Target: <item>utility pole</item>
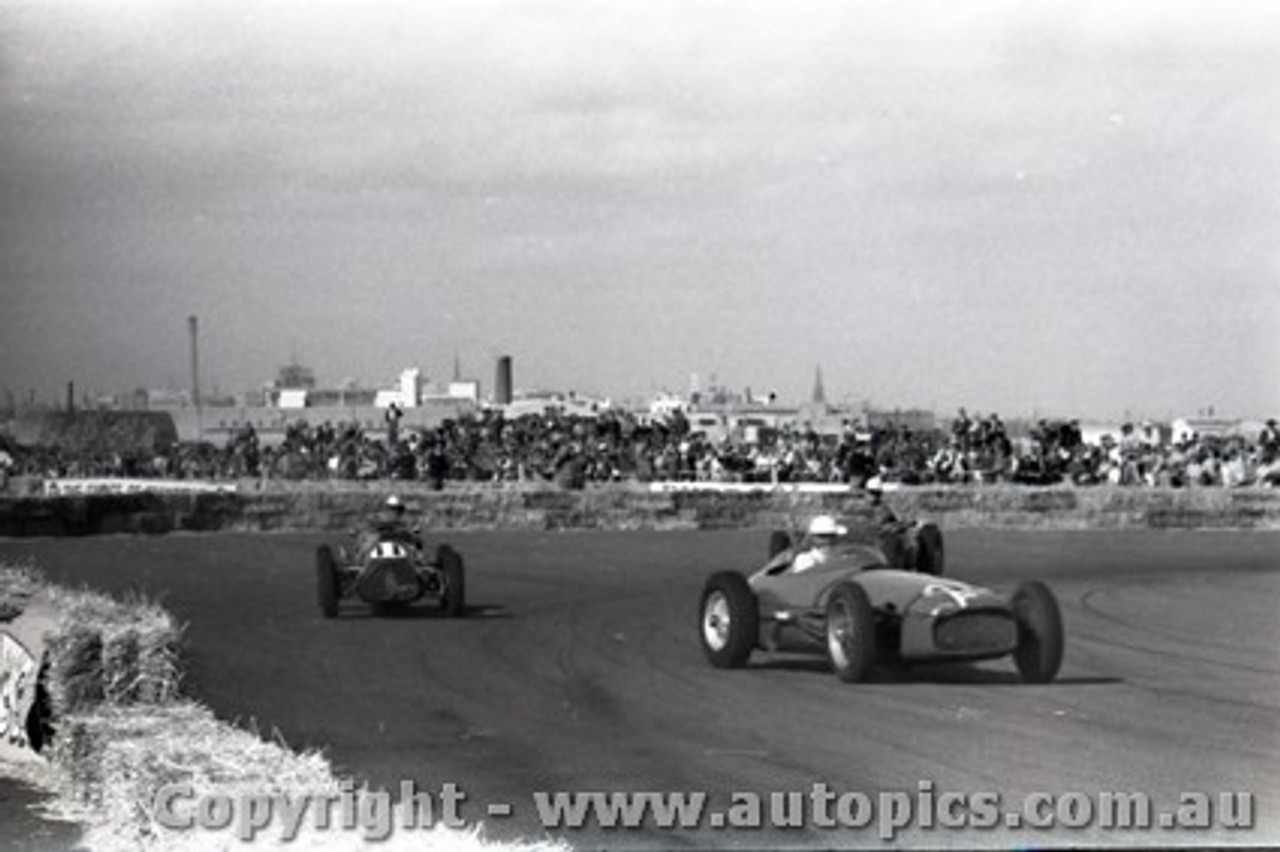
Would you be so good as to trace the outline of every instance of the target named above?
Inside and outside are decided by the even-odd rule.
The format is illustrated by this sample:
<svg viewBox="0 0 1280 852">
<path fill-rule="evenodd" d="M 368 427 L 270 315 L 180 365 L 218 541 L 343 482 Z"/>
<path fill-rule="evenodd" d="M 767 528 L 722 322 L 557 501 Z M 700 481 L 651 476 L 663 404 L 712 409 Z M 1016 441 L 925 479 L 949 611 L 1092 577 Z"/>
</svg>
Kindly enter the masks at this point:
<svg viewBox="0 0 1280 852">
<path fill-rule="evenodd" d="M 188 319 L 190 337 L 192 378 L 192 394 L 196 412 L 198 440 L 203 440 L 202 410 L 201 405 L 199 378 L 198 335 L 198 320 L 196 315 L 191 315 Z"/>
</svg>

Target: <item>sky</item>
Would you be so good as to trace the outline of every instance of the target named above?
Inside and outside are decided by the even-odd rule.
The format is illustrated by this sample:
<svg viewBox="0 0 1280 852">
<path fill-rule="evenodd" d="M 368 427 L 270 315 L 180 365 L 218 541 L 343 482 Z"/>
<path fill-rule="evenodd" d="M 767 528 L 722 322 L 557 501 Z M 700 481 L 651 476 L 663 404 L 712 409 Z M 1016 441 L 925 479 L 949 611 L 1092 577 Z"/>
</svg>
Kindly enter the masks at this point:
<svg viewBox="0 0 1280 852">
<path fill-rule="evenodd" d="M 333 2 L 329 0 L 0 0 L 0 392 L 58 402 L 68 382 L 93 395 L 146 387 L 190 387 L 188 315 L 199 316 L 201 386 L 229 392 L 259 388 L 296 355 L 326 385 L 388 383 L 407 365 L 448 381 L 456 360 L 490 392 L 498 355 L 513 357 L 516 387 L 568 389 L 620 398 L 719 385 L 807 400 L 820 366 L 827 399 L 890 407 L 1092 417 L 1280 414 L 1280 5 L 1266 2 L 725 0 L 466 0 Z"/>
</svg>

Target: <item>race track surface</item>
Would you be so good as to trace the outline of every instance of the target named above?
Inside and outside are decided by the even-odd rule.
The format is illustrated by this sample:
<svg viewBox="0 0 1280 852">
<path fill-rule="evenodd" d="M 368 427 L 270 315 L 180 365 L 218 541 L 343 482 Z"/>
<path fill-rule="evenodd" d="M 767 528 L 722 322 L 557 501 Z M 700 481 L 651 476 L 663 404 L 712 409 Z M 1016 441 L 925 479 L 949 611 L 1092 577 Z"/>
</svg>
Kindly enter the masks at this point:
<svg viewBox="0 0 1280 852">
<path fill-rule="evenodd" d="M 449 534 L 467 561 L 470 617 L 450 622 L 424 608 L 402 617 L 377 617 L 355 604 L 336 621 L 321 620 L 315 604 L 313 551 L 326 537 L 304 535 L 201 535 L 0 542 L 0 559 L 35 558 L 52 580 L 118 592 L 141 588 L 189 623 L 189 691 L 226 718 L 280 733 L 293 747 L 324 748 L 340 770 L 389 789 L 408 779 L 430 792 L 451 781 L 467 793 L 463 816 L 484 821 L 491 836 L 541 836 L 532 791 L 705 791 L 726 808 L 734 791 L 809 791 L 820 781 L 836 792 L 996 792 L 1005 807 L 1031 793 L 1143 792 L 1163 809 L 1184 792 L 1242 791 L 1254 794 L 1254 830 L 1110 833 L 1097 829 L 951 831 L 919 826 L 898 832 L 895 845 L 996 846 L 1280 844 L 1280 534 L 1155 532 L 1071 533 L 958 531 L 948 536 L 948 575 L 1005 590 L 1032 577 L 1050 583 L 1062 602 L 1068 636 L 1067 660 L 1055 684 L 1024 686 L 1009 662 L 879 671 L 869 684 L 841 685 L 821 658 L 756 656 L 748 671 L 715 671 L 703 660 L 695 630 L 700 585 L 713 569 L 754 566 L 765 552 L 766 532 Z M 549 832 L 582 847 L 765 846 L 882 847 L 875 830 L 828 830 L 810 826 L 783 830 L 600 830 Z M 487 803 L 510 803 L 511 817 L 488 818 Z"/>
</svg>

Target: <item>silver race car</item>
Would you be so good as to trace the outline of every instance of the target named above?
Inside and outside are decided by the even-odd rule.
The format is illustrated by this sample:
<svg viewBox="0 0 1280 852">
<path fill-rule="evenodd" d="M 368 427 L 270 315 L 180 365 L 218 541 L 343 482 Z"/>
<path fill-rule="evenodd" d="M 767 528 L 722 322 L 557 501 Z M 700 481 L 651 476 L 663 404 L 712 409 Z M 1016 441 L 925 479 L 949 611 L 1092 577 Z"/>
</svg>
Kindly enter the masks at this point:
<svg viewBox="0 0 1280 852">
<path fill-rule="evenodd" d="M 853 538 L 848 527 L 829 515 L 812 520 L 806 535 L 794 547 L 774 534 L 769 562 L 749 577 L 734 571 L 717 572 L 706 581 L 699 603 L 699 634 L 707 660 L 720 669 L 744 667 L 755 650 L 827 653 L 837 677 L 849 683 L 864 680 L 875 662 L 969 662 L 1011 656 L 1025 682 L 1051 682 L 1059 670 L 1065 646 L 1060 608 L 1052 591 L 1040 582 L 1025 582 L 1008 595 L 930 573 L 893 567 L 882 548 Z"/>
</svg>

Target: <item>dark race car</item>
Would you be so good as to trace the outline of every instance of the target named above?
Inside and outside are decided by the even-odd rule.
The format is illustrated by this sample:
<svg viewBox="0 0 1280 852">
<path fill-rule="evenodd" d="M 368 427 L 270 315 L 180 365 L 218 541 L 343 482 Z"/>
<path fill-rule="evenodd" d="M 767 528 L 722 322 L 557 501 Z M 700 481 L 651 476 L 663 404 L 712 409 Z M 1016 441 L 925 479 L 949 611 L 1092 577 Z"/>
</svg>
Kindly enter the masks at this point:
<svg viewBox="0 0 1280 852">
<path fill-rule="evenodd" d="M 970 662 L 1011 656 L 1024 681 L 1046 684 L 1056 676 L 1063 656 L 1064 638 L 1059 605 L 1051 590 L 1040 582 L 1025 582 L 1008 595 L 959 581 L 893 567 L 881 548 L 852 540 L 848 529 L 829 519 L 815 519 L 810 536 L 798 546 L 781 549 L 749 578 L 733 570 L 716 573 L 707 580 L 699 604 L 699 634 L 706 657 L 717 668 L 743 668 L 755 650 L 826 653 L 840 679 L 849 682 L 865 680 L 875 662 Z M 821 525 L 824 536 L 811 535 Z"/>
<path fill-rule="evenodd" d="M 387 611 L 403 608 L 420 599 L 436 600 L 446 616 L 461 617 L 465 612 L 465 571 L 462 557 L 448 544 L 440 544 L 430 558 L 418 543 L 415 536 L 365 533 L 353 548 L 320 546 L 316 553 L 318 600 L 321 613 L 326 618 L 337 617 L 341 600 L 355 598 L 373 606 L 376 610 Z"/>
</svg>

